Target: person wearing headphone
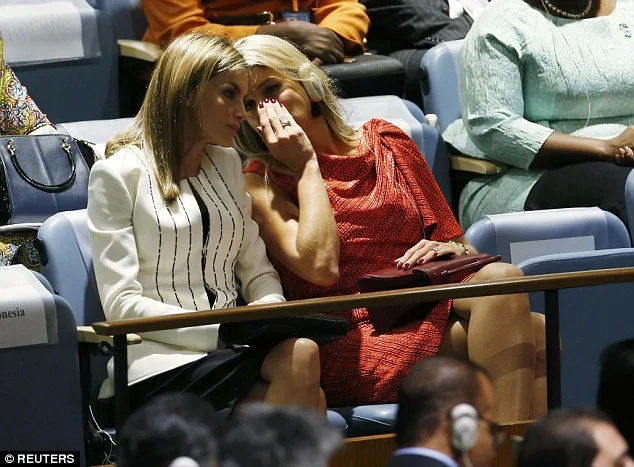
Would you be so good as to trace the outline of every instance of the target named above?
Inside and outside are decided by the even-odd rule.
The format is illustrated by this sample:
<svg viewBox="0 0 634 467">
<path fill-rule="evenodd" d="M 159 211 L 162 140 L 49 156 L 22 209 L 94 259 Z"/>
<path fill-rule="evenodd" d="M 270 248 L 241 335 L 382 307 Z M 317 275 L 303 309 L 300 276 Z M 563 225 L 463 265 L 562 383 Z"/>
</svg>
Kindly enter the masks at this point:
<svg viewBox="0 0 634 467">
<path fill-rule="evenodd" d="M 496 447 L 505 437 L 499 424 L 491 420 L 495 405 L 495 397 L 491 378 L 483 368 L 473 363 L 450 357 L 439 357 L 426 358 L 419 362 L 402 381 L 399 390 L 396 432 L 397 449 L 388 463 L 388 467 L 486 467 L 491 465 L 496 453 Z"/>
<path fill-rule="evenodd" d="M 382 119 L 371 119 L 355 130 L 345 120 L 329 77 L 290 43 L 275 36 L 253 35 L 236 41 L 235 47 L 248 63 L 251 80 L 243 98 L 246 114 L 233 144 L 246 157 L 246 188 L 253 202 L 253 213 L 270 258 L 279 273 L 286 298 L 293 300 L 359 293 L 357 281 L 364 274 L 390 267 L 405 269 L 440 258 L 470 255 L 476 251 L 467 241 L 417 145 L 401 129 Z M 344 338 L 320 348 L 321 384 L 331 407 L 396 402 L 400 381 L 420 359 L 439 354 L 466 357 L 484 366 L 491 375 L 499 400 L 495 418 L 506 422 L 536 418 L 545 412 L 545 383 L 543 315 L 531 314 L 526 294 L 438 301 L 429 313 L 381 334 L 375 331 L 366 308 L 337 312 L 348 320 L 349 330 Z M 488 265 L 464 280 L 489 280 L 521 276 L 519 268 L 502 262 Z"/>
</svg>

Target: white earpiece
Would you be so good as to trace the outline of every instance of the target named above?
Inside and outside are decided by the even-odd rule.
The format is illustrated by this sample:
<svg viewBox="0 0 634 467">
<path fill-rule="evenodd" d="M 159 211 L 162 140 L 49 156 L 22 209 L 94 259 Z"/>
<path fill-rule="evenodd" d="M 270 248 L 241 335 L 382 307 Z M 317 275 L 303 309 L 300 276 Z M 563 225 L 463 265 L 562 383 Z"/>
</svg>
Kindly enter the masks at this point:
<svg viewBox="0 0 634 467">
<path fill-rule="evenodd" d="M 472 449 L 476 444 L 478 432 L 478 415 L 476 410 L 472 405 L 463 403 L 457 405 L 450 410 L 450 417 L 452 424 L 452 446 L 458 451 L 465 453 Z"/>
<path fill-rule="evenodd" d="M 200 467 L 198 463 L 198 462 L 191 458 L 189 457 L 184 456 L 174 459 L 169 465 L 169 467 Z"/>
<path fill-rule="evenodd" d="M 311 64 L 305 63 L 300 66 L 299 75 L 301 81 L 311 101 L 316 102 L 321 102 L 325 97 L 325 90 L 319 77 L 311 68 Z"/>
</svg>

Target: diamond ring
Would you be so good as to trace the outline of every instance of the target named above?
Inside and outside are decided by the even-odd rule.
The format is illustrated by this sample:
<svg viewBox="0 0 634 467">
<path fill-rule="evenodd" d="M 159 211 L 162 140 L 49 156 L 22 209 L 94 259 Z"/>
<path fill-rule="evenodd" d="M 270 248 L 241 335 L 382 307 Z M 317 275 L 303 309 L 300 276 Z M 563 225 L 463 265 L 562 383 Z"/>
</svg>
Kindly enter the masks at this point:
<svg viewBox="0 0 634 467">
<path fill-rule="evenodd" d="M 280 118 L 279 121 L 282 127 L 283 128 L 287 128 L 285 127 L 291 126 L 291 122 L 289 120 Z"/>
</svg>

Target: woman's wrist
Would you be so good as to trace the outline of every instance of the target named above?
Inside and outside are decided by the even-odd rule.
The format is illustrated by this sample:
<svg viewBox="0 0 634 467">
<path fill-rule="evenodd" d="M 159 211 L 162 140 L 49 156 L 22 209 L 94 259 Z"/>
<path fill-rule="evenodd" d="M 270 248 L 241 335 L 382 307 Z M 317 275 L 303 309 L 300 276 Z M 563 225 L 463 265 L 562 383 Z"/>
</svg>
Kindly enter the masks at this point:
<svg viewBox="0 0 634 467">
<path fill-rule="evenodd" d="M 458 255 L 469 255 L 470 251 L 468 247 L 462 243 L 451 240 L 450 240 L 446 243 L 448 243 L 457 249 L 459 253 Z"/>
</svg>

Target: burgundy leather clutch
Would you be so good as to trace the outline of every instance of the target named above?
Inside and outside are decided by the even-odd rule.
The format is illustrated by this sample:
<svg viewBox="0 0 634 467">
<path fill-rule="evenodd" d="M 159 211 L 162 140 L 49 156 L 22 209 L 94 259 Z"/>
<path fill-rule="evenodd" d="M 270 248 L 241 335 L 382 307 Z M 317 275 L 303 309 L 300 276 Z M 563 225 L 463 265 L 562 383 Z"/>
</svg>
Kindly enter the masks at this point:
<svg viewBox="0 0 634 467">
<path fill-rule="evenodd" d="M 404 270 L 393 267 L 362 275 L 357 282 L 360 292 L 370 292 L 400 289 L 460 282 L 469 275 L 476 272 L 487 264 L 500 260 L 501 256 L 494 256 L 484 253 L 470 255 L 466 255 L 448 259 L 441 259 Z M 424 319 L 437 302 L 423 302 L 418 304 L 368 308 L 369 316 L 376 331 L 380 333 L 386 332 L 401 324 L 411 321 Z"/>
</svg>

